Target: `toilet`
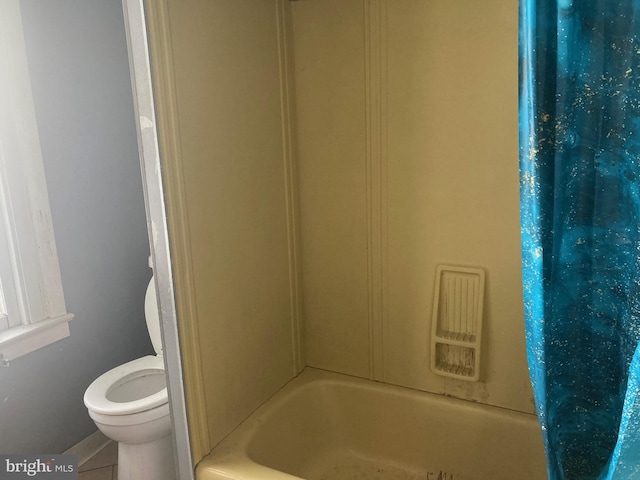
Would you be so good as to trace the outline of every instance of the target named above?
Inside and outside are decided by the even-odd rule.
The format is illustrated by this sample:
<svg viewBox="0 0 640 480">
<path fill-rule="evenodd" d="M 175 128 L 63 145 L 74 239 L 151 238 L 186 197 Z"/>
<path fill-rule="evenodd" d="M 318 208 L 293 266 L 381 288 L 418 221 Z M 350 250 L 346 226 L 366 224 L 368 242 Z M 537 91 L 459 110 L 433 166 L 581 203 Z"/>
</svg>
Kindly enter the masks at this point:
<svg viewBox="0 0 640 480">
<path fill-rule="evenodd" d="M 90 416 L 102 432 L 108 437 L 118 442 L 118 480 L 175 480 L 174 458 L 168 398 L 155 285 L 153 277 L 148 285 L 145 297 L 145 312 L 147 327 L 156 355 L 149 355 L 126 363 L 110 370 L 94 380 L 85 392 L 84 401 Z"/>
</svg>

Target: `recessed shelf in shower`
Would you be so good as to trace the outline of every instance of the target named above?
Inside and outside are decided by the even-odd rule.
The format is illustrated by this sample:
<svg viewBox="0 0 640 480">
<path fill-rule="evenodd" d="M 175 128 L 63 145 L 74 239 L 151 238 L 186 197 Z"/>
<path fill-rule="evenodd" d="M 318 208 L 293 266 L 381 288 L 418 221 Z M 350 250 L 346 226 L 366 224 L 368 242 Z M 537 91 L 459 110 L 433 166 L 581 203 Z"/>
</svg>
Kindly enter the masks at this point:
<svg viewBox="0 0 640 480">
<path fill-rule="evenodd" d="M 485 272 L 481 268 L 441 265 L 437 269 L 436 275 L 432 325 L 431 350 L 431 369 L 436 374 L 468 381 L 477 381 L 479 377 L 479 370 L 484 298 Z"/>
</svg>

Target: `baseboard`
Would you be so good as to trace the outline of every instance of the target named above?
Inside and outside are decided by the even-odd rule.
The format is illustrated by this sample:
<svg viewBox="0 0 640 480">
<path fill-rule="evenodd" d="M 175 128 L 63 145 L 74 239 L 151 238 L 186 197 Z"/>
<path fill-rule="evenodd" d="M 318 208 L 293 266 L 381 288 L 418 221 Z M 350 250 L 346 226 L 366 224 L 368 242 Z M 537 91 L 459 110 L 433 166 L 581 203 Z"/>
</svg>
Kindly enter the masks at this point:
<svg viewBox="0 0 640 480">
<path fill-rule="evenodd" d="M 78 466 L 83 464 L 95 455 L 109 444 L 112 441 L 101 432 L 102 431 L 97 430 L 64 452 L 64 454 L 73 454 L 78 456 Z"/>
</svg>

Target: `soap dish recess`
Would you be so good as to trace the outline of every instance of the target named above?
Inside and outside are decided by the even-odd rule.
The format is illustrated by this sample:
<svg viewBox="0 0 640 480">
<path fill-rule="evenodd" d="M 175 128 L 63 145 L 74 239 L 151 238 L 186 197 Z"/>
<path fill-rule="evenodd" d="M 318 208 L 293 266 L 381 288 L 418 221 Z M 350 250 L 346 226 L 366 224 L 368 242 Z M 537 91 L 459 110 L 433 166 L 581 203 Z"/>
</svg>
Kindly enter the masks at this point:
<svg viewBox="0 0 640 480">
<path fill-rule="evenodd" d="M 481 268 L 441 265 L 437 267 L 432 322 L 431 351 L 431 369 L 436 374 L 468 381 L 478 381 L 482 330 L 485 272 Z"/>
</svg>

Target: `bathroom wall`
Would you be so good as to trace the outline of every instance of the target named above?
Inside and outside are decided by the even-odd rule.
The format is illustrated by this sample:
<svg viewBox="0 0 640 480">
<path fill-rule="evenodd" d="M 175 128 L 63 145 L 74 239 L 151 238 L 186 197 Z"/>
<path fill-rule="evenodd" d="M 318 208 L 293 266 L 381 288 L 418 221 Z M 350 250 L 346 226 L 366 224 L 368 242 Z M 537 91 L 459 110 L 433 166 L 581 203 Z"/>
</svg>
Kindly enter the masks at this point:
<svg viewBox="0 0 640 480">
<path fill-rule="evenodd" d="M 168 0 L 166 13 L 160 3 L 151 7 L 152 16 L 164 19 L 159 39 L 152 35 L 152 52 L 156 67 L 156 96 L 162 102 L 176 102 L 173 118 L 162 117 L 162 106 L 158 120 L 161 127 L 172 121 L 176 122 L 169 135 L 180 138 L 169 148 L 165 142 L 163 160 L 168 174 L 180 177 L 181 197 L 169 187 L 169 201 L 184 203 L 183 231 L 176 231 L 176 219 L 170 217 L 173 258 L 186 258 L 189 273 L 184 277 L 193 285 L 186 299 L 180 292 L 186 288 L 183 281 L 177 298 L 179 314 L 189 310 L 183 304 L 193 302 L 192 318 L 179 318 L 179 322 L 195 321 L 195 345 L 183 347 L 187 358 L 194 347 L 199 350 L 198 364 L 201 375 L 209 442 L 212 447 L 296 373 L 296 337 L 292 260 L 291 190 L 287 178 L 287 124 L 284 97 L 281 92 L 286 75 L 282 61 L 282 26 L 277 12 L 281 2 L 261 0 L 217 0 Z M 162 62 L 167 62 L 171 71 L 170 79 L 163 76 Z M 197 388 L 192 386 L 186 396 L 198 395 Z M 196 420 L 192 420 L 192 429 L 201 428 Z M 159 86 L 164 82 L 173 82 L 171 86 Z M 166 181 L 172 186 L 176 178 Z"/>
<path fill-rule="evenodd" d="M 144 320 L 143 297 L 151 273 L 147 265 L 149 251 L 123 20 L 120 0 L 21 0 L 23 18 L 34 98 L 67 308 L 76 317 L 70 324 L 70 337 L 13 361 L 9 367 L 0 369 L 0 453 L 61 453 L 97 429 L 83 406 L 83 392 L 93 380 L 112 367 L 152 352 Z"/>
<path fill-rule="evenodd" d="M 172 254 L 178 274 L 177 298 L 187 378 L 187 401 L 203 406 L 190 410 L 193 440 L 206 431 L 207 441 L 196 441 L 195 462 L 306 364 L 317 367 L 528 412 L 533 410 L 525 357 L 519 250 L 517 120 L 517 1 L 429 0 L 308 0 L 293 2 L 285 0 L 168 0 L 147 4 L 164 171 L 170 214 Z M 436 266 L 441 263 L 484 267 L 487 276 L 481 380 L 474 383 L 445 379 L 430 372 L 430 336 Z"/>
<path fill-rule="evenodd" d="M 305 316 L 307 359 L 309 365 L 368 378 L 370 371 L 369 272 L 369 197 L 367 110 L 366 69 L 364 50 L 365 27 L 363 1 L 323 0 L 293 3 L 293 38 L 296 91 L 298 155 L 303 301 Z"/>
<path fill-rule="evenodd" d="M 518 201 L 517 101 L 517 4 L 516 0 L 456 1 L 317 0 L 293 2 L 293 40 L 296 90 L 303 292 L 308 365 L 529 412 L 533 411 L 525 354 L 521 294 Z M 486 270 L 485 319 L 480 383 L 441 378 L 430 371 L 430 337 L 436 266 L 441 263 L 482 267 Z"/>
</svg>

